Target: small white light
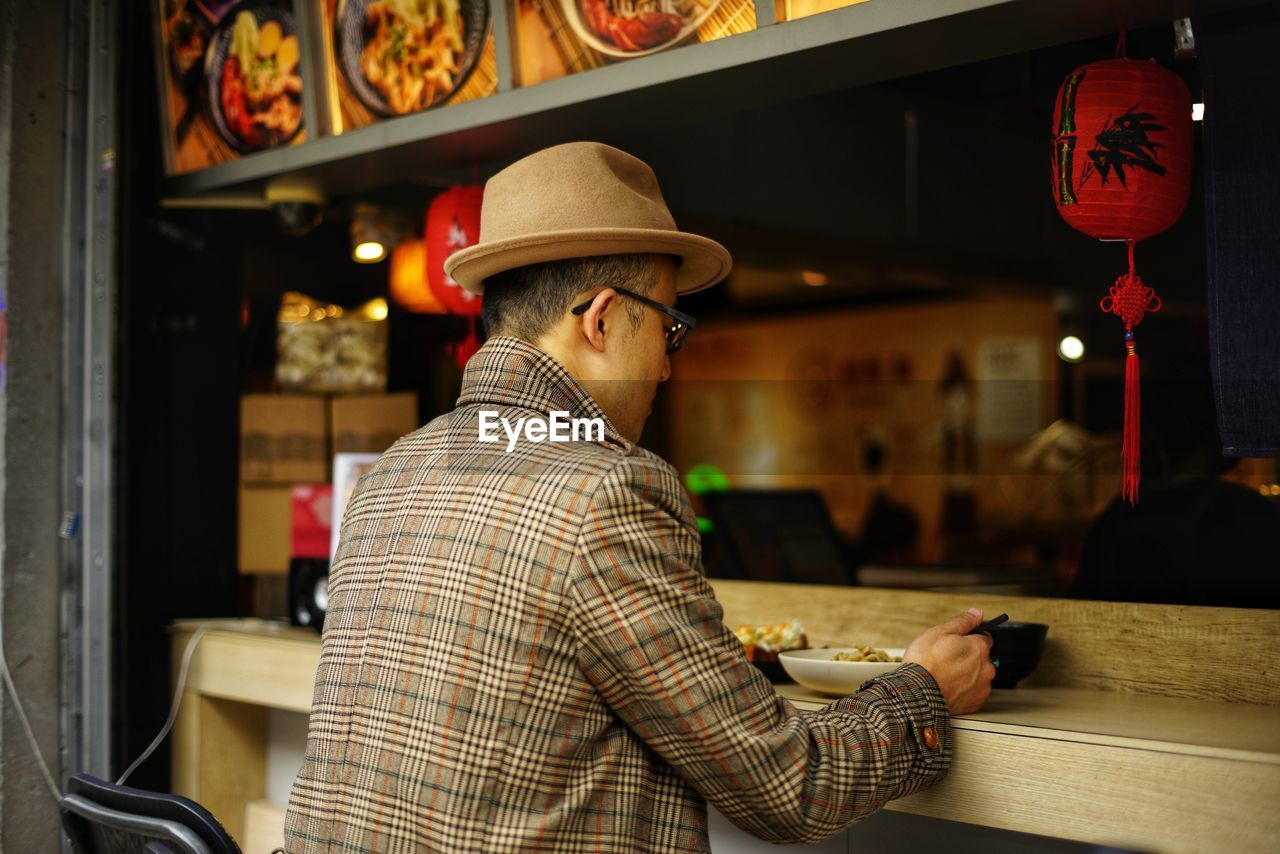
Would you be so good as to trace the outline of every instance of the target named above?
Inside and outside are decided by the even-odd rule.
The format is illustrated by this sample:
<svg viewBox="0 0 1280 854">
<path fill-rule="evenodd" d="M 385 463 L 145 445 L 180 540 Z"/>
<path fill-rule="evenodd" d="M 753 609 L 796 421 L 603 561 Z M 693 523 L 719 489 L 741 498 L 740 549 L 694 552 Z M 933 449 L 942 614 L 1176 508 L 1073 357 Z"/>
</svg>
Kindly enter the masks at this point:
<svg viewBox="0 0 1280 854">
<path fill-rule="evenodd" d="M 1073 335 L 1069 335 L 1062 338 L 1058 346 L 1058 354 L 1064 360 L 1070 362 L 1077 362 L 1083 357 L 1085 350 L 1085 346 L 1081 339 Z"/>
<path fill-rule="evenodd" d="M 1203 121 L 1205 105 L 1201 102 L 1197 102 L 1192 104 L 1192 120 L 1196 122 Z"/>
<path fill-rule="evenodd" d="M 383 244 L 375 241 L 368 241 L 357 244 L 353 251 L 353 259 L 362 263 L 374 263 L 382 260 L 386 255 L 386 250 Z"/>
</svg>

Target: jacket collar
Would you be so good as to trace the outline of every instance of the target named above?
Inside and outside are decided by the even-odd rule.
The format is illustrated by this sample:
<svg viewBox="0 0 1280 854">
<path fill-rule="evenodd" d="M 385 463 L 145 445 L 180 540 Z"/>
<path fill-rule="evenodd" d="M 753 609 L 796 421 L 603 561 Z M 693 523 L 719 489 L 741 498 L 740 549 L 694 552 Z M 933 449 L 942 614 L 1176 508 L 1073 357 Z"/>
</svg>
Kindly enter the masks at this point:
<svg viewBox="0 0 1280 854">
<path fill-rule="evenodd" d="M 606 438 L 627 446 L 632 444 L 620 434 L 592 397 L 558 361 L 534 346 L 516 337 L 500 336 L 489 339 L 469 360 L 463 374 L 458 406 L 490 403 L 528 408 L 546 414 L 555 411 L 567 411 L 570 418 L 600 418 L 606 426 Z"/>
</svg>

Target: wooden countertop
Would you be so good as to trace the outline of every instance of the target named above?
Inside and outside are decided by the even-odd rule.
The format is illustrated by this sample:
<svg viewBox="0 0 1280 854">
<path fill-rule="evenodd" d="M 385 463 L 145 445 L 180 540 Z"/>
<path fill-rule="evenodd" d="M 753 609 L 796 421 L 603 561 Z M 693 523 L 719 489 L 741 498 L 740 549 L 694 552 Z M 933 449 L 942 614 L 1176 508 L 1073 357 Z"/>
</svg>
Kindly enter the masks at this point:
<svg viewBox="0 0 1280 854">
<path fill-rule="evenodd" d="M 1056 686 L 1030 686 L 995 692 L 982 711 L 953 719 L 954 743 L 953 765 L 946 777 L 921 793 L 889 803 L 887 809 L 1129 849 L 1168 852 L 1270 852 L 1280 831 L 1280 723 L 1280 707 Z M 191 720 L 240 720 L 234 709 L 272 708 L 308 712 L 321 645 L 316 632 L 255 620 L 180 621 L 174 628 L 174 670 L 191 636 L 202 624 L 208 628 L 192 657 L 186 693 L 209 699 L 194 709 L 185 703 L 177 744 L 196 757 L 208 742 Z M 229 816 L 244 798 L 248 777 L 260 774 L 247 747 L 235 758 L 238 777 L 228 771 L 225 746 L 202 760 L 209 771 L 192 758 L 174 768 L 183 793 L 219 806 Z M 794 684 L 781 684 L 776 691 L 802 709 L 819 709 L 833 701 Z M 266 722 L 245 714 L 257 723 L 237 725 L 237 732 L 265 730 Z M 198 781 L 222 779 L 233 780 L 221 788 Z"/>
<path fill-rule="evenodd" d="M 994 691 L 980 712 L 952 718 L 955 729 L 1032 736 L 1262 763 L 1280 766 L 1280 707 L 1237 704 L 1067 688 L 1033 687 Z M 820 709 L 835 700 L 793 683 L 774 685 L 779 693 L 803 709 Z"/>
<path fill-rule="evenodd" d="M 1028 730 L 1042 730 L 1041 737 L 1160 750 L 1280 765 L 1280 707 L 1042 686 L 993 691 L 982 711 L 952 719 L 955 728 L 1026 735 Z M 201 624 L 209 627 L 202 645 L 214 647 L 219 654 L 194 656 L 189 682 L 204 694 L 308 713 L 319 652 L 318 633 L 268 620 L 236 620 L 180 621 L 174 625 L 176 635 L 192 634 Z M 778 693 L 802 709 L 817 710 L 836 700 L 793 683 L 775 684 Z"/>
<path fill-rule="evenodd" d="M 312 630 L 293 627 L 281 622 L 256 619 L 179 620 L 173 627 L 175 638 L 174 664 L 175 672 L 188 639 L 202 626 L 208 627 L 192 657 L 186 690 L 211 697 L 272 708 L 309 714 L 320 655 L 320 635 Z"/>
</svg>

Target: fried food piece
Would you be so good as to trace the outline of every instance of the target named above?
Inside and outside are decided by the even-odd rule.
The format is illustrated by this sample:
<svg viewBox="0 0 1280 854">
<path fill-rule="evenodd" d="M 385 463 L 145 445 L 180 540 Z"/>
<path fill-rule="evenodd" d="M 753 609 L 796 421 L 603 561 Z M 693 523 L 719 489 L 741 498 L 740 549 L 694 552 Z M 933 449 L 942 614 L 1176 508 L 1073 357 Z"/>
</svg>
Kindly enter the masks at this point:
<svg viewBox="0 0 1280 854">
<path fill-rule="evenodd" d="M 292 73 L 299 60 L 300 52 L 297 36 L 289 35 L 282 40 L 276 53 L 276 60 L 279 71 L 282 75 L 288 75 Z"/>
<path fill-rule="evenodd" d="M 282 42 L 282 27 L 277 21 L 271 20 L 263 24 L 259 30 L 257 52 L 258 56 L 265 59 L 275 55 Z"/>
</svg>

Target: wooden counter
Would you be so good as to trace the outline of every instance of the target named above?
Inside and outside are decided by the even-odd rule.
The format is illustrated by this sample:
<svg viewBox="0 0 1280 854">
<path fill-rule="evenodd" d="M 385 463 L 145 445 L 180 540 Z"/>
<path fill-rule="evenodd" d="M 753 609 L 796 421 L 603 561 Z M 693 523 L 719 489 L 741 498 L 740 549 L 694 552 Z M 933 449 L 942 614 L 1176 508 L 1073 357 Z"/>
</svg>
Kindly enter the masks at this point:
<svg viewBox="0 0 1280 854">
<path fill-rule="evenodd" d="M 929 790 L 888 805 L 893 810 L 1104 845 L 1165 852 L 1271 851 L 1280 829 L 1280 706 L 1220 701 L 1202 687 L 1188 685 L 1178 657 L 1162 653 L 1161 633 L 1150 629 L 1169 616 L 1157 606 L 1128 605 L 1144 628 L 1138 635 L 1151 648 L 1139 653 L 1167 670 L 1145 680 L 1094 678 L 1109 690 L 1080 687 L 1074 677 L 995 693 L 981 712 L 953 720 L 956 754 L 950 775 Z M 320 650 L 316 633 L 259 621 L 211 621 L 193 657 L 173 747 L 174 791 L 203 803 L 238 837 L 242 834 L 244 804 L 265 794 L 266 708 L 308 712 Z M 950 610 L 953 603 L 920 593 L 769 585 L 760 591 L 759 609 L 796 608 L 800 595 L 815 612 L 792 610 L 788 615 L 824 625 L 819 610 L 840 610 L 840 620 L 863 627 L 858 637 L 839 640 L 887 643 L 875 633 L 873 614 L 891 612 L 895 621 L 919 622 L 911 608 Z M 1260 648 L 1277 640 L 1278 612 L 1181 608 L 1169 643 L 1185 646 L 1198 621 L 1218 622 L 1228 610 L 1229 637 L 1246 664 L 1232 669 L 1240 696 L 1266 696 L 1269 689 L 1250 680 L 1275 683 L 1274 654 Z M 751 589 L 740 582 L 717 582 L 729 624 L 750 613 Z M 779 685 L 778 692 L 802 709 L 818 709 L 832 700 L 794 685 Z M 1033 612 L 1052 625 L 1053 600 L 1009 600 L 1014 617 Z M 185 620 L 174 628 L 174 673 L 184 648 L 201 622 Z M 1118 607 L 1107 603 L 1070 603 L 1063 612 L 1085 621 L 1087 605 Z M 1123 689 L 1165 686 L 1172 697 Z M 1045 661 L 1047 674 L 1060 672 L 1056 663 Z"/>
<path fill-rule="evenodd" d="M 980 713 L 954 718 L 955 750 L 952 771 L 930 790 L 889 804 L 888 809 L 1125 848 L 1159 851 L 1268 851 L 1280 834 L 1280 713 L 1279 708 L 1071 689 L 1044 687 L 995 691 Z M 802 709 L 819 709 L 832 701 L 793 684 L 777 686 L 779 692 Z"/>
</svg>

